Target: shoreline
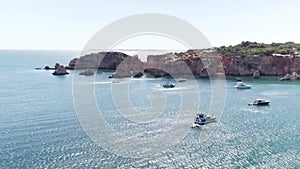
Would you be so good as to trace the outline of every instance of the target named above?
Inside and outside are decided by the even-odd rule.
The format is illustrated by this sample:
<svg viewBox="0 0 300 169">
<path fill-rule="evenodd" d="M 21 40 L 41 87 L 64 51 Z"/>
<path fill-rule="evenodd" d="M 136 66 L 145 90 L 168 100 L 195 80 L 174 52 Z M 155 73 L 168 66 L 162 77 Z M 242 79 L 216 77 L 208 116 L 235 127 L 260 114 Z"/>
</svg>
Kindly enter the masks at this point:
<svg viewBox="0 0 300 169">
<path fill-rule="evenodd" d="M 174 79 L 174 80 L 182 78 L 185 79 L 214 79 L 222 79 L 235 81 L 239 80 L 256 81 L 262 81 L 267 80 L 276 81 L 280 82 L 282 77 L 283 76 L 275 75 L 266 75 L 268 76 L 262 75 L 258 78 L 254 78 L 251 76 L 240 76 L 230 75 L 220 74 L 216 76 L 199 77 L 192 75 L 184 75 L 172 76 L 170 75 L 158 77 L 154 77 L 149 73 L 144 73 L 143 77 L 141 78 L 158 79 Z M 115 73 L 115 70 L 111 69 L 94 69 L 95 73 L 96 76 L 98 72 L 99 73 L 103 73 L 101 72 L 109 73 L 108 75 L 111 75 Z M 66 70 L 70 71 L 70 74 L 68 75 L 73 75 L 76 71 L 76 74 L 78 74 L 83 71 L 88 69 L 81 68 L 83 69 L 70 69 L 66 68 Z M 131 76 L 128 76 L 124 77 L 114 77 L 111 79 L 121 79 L 132 78 L 136 79 L 135 77 Z M 40 70 L 51 71 L 56 69 L 52 69 L 35 68 L 36 70 Z M 295 82 L 299 81 L 300 83 L 300 80 L 294 79 L 290 79 L 292 80 L 283 80 L 284 82 L 286 81 L 291 82 Z M 109 80 L 109 76 L 108 77 Z"/>
<path fill-rule="evenodd" d="M 174 76 L 194 75 L 196 77 L 212 77 L 221 74 L 239 77 L 249 77 L 258 78 L 261 76 L 273 76 L 284 77 L 286 81 L 289 78 L 300 78 L 300 57 L 280 55 L 260 56 L 255 55 L 253 56 L 223 56 L 222 53 L 218 53 L 214 50 L 209 49 L 194 49 L 179 53 L 169 53 L 158 55 L 147 55 L 147 62 L 142 62 L 138 55 L 132 56 L 119 52 L 103 52 L 93 53 L 72 59 L 66 67 L 66 69 L 86 69 L 115 70 L 115 74 L 111 77 L 127 77 L 134 76 L 138 74 L 148 73 L 155 77 Z"/>
<path fill-rule="evenodd" d="M 240 77 L 248 77 L 259 78 L 263 76 L 274 76 L 281 77 L 281 80 L 291 80 L 295 79 L 300 80 L 300 57 L 298 50 L 300 51 L 300 44 L 296 44 L 292 42 L 267 44 L 245 41 L 240 44 L 226 47 L 224 46 L 207 49 L 190 49 L 183 52 L 169 52 L 161 54 L 152 53 L 148 53 L 146 62 L 141 61 L 141 56 L 135 55 L 131 55 L 118 51 L 106 51 L 91 53 L 71 59 L 68 64 L 64 69 L 69 70 L 75 69 L 82 70 L 86 69 L 115 71 L 110 78 L 135 77 L 141 77 L 145 72 L 151 75 L 155 78 L 168 76 L 172 75 L 178 77 L 186 75 L 192 75 L 198 78 L 212 77 L 222 75 Z M 48 66 L 47 69 L 56 69 Z"/>
</svg>

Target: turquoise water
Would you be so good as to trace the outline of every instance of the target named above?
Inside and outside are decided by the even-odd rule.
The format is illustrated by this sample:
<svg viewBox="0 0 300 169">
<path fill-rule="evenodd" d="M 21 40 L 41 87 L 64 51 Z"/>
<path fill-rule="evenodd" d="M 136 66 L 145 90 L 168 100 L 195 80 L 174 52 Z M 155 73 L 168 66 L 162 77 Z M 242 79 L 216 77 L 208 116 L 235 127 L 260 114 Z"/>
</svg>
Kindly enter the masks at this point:
<svg viewBox="0 0 300 169">
<path fill-rule="evenodd" d="M 177 144 L 160 153 L 158 157 L 138 158 L 125 157 L 111 153 L 94 143 L 83 130 L 77 118 L 73 101 L 72 85 L 74 72 L 67 76 L 59 77 L 51 75 L 52 71 L 34 70 L 35 67 L 42 67 L 46 65 L 53 65 L 57 62 L 67 64 L 70 59 L 78 55 L 78 52 L 66 51 L 0 51 L 0 168 L 130 168 L 134 167 L 141 168 L 203 168 L 300 168 L 300 112 L 300 106 L 299 102 L 300 94 L 300 81 L 288 82 L 279 82 L 277 77 L 271 77 L 254 80 L 250 78 L 242 78 L 245 82 L 254 86 L 249 90 L 238 90 L 234 88 L 236 78 L 232 77 L 227 78 L 225 89 L 226 94 L 225 107 L 223 113 L 218 114 L 218 123 L 214 123 L 199 129 L 188 129 L 188 135 Z M 145 77 L 137 80 L 126 79 L 114 84 L 107 78 L 112 72 L 99 72 L 95 78 L 95 94 L 98 106 L 102 110 L 106 120 L 113 128 L 133 137 L 149 137 L 161 133 L 166 132 L 167 124 L 178 115 L 181 102 L 180 97 L 182 92 L 191 92 L 197 90 L 190 87 L 190 81 L 184 82 L 181 87 L 169 90 L 162 90 L 160 84 L 171 80 L 166 78 L 154 79 Z M 112 89 L 118 92 L 118 85 L 129 84 L 129 97 L 132 105 L 136 110 L 141 112 L 149 110 L 152 104 L 148 96 L 153 92 L 163 93 L 167 101 L 158 123 L 154 125 L 147 125 L 146 129 L 135 126 L 133 121 L 120 119 L 115 107 L 112 95 Z M 216 105 L 210 105 L 211 93 L 211 83 L 209 79 L 197 79 L 197 87 L 199 98 L 199 110 L 206 112 Z M 248 103 L 259 97 L 271 100 L 270 106 L 262 107 L 248 106 Z M 215 129 L 206 141 L 200 143 L 197 139 L 201 131 Z"/>
</svg>

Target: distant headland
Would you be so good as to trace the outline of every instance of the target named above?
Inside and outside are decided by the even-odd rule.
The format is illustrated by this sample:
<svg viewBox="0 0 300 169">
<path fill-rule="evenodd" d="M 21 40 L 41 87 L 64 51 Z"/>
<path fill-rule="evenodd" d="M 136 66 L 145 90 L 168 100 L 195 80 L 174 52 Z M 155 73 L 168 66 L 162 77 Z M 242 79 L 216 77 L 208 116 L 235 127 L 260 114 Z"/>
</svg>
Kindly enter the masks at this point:
<svg viewBox="0 0 300 169">
<path fill-rule="evenodd" d="M 101 52 L 88 54 L 71 60 L 65 68 L 68 69 L 107 69 L 116 71 L 111 77 L 113 78 L 132 77 L 139 77 L 146 73 L 155 77 L 172 76 L 193 75 L 196 77 L 210 77 L 222 74 L 233 76 L 252 76 L 257 79 L 261 76 L 285 76 L 289 78 L 282 80 L 299 79 L 300 67 L 300 55 L 298 52 L 300 49 L 300 45 L 293 42 L 267 44 L 247 41 L 244 41 L 239 44 L 234 46 L 226 46 L 216 47 L 209 49 L 191 49 L 184 52 L 172 52 L 160 55 L 148 55 L 146 62 L 142 62 L 138 56 L 130 56 L 121 52 Z"/>
</svg>

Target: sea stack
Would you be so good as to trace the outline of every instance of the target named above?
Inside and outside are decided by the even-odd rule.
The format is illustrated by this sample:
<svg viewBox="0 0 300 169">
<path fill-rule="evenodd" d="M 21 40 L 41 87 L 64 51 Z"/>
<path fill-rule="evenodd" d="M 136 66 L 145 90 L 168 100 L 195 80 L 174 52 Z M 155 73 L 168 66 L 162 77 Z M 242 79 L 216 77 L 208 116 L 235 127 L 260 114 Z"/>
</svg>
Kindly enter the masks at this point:
<svg viewBox="0 0 300 169">
<path fill-rule="evenodd" d="M 109 77 L 113 78 L 117 78 L 130 77 L 135 75 L 140 76 L 142 76 L 143 69 L 144 67 L 144 63 L 136 56 L 130 56 L 124 53 L 118 52 L 100 52 L 96 53 L 93 53 L 82 56 L 81 57 L 72 59 L 69 63 L 68 69 L 85 69 L 106 70 L 115 70 L 115 73 L 111 76 Z"/>
<path fill-rule="evenodd" d="M 56 67 L 58 68 L 51 74 L 56 75 L 64 75 L 69 74 L 66 70 L 64 66 L 63 65 L 60 65 Z"/>
</svg>

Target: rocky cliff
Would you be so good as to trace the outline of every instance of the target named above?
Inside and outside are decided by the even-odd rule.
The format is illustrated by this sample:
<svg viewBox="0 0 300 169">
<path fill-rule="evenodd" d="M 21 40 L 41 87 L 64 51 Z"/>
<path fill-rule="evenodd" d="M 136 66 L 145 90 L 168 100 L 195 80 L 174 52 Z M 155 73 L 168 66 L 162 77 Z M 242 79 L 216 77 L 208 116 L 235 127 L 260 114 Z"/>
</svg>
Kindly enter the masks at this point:
<svg viewBox="0 0 300 169">
<path fill-rule="evenodd" d="M 143 71 L 143 62 L 136 56 L 130 56 L 126 54 L 119 52 L 100 52 L 98 53 L 94 53 L 79 57 L 80 58 L 75 58 L 70 61 L 69 64 L 68 68 L 71 69 L 106 69 L 115 70 L 115 74 L 112 76 L 117 77 L 127 77 L 134 76 L 139 73 Z"/>
<path fill-rule="evenodd" d="M 178 53 L 170 53 L 162 55 L 152 55 L 148 56 L 146 66 L 145 72 L 151 73 L 154 77 L 166 76 L 170 75 L 174 76 L 189 75 L 193 75 L 197 77 L 205 77 L 217 75 L 218 73 L 222 73 L 222 68 L 221 59 L 217 56 L 215 52 L 210 51 L 198 50 L 187 50 L 189 51 Z"/>
<path fill-rule="evenodd" d="M 293 72 L 300 73 L 300 57 L 296 55 L 289 55 L 275 54 L 268 56 L 260 56 L 256 55 L 250 56 L 225 56 L 213 50 L 187 50 L 189 51 L 178 53 L 169 53 L 161 55 L 148 55 L 147 62 L 145 65 L 137 56 L 131 56 L 118 52 L 101 52 L 87 55 L 71 60 L 68 68 L 73 69 L 108 69 L 115 70 L 113 77 L 128 77 L 137 75 L 141 76 L 143 71 L 152 75 L 155 77 L 170 76 L 193 75 L 197 77 L 205 77 L 214 76 L 221 74 L 236 76 L 253 76 L 257 78 L 260 76 L 282 76 L 288 73 L 292 74 Z"/>
<path fill-rule="evenodd" d="M 267 76 L 280 76 L 284 75 L 288 73 L 296 72 L 300 72 L 300 57 L 296 57 L 280 55 L 274 55 L 270 56 L 246 56 L 242 57 L 238 56 L 230 57 L 223 57 L 222 61 L 226 75 L 241 76 L 251 76 L 257 73 L 258 71 L 260 75 Z"/>
<path fill-rule="evenodd" d="M 180 53 L 170 53 L 163 55 L 148 56 L 147 65 L 146 71 L 156 76 L 177 75 L 189 75 L 191 71 L 196 77 L 203 77 L 214 76 L 220 73 L 225 73 L 225 75 L 240 76 L 255 76 L 256 78 L 261 75 L 264 76 L 282 76 L 288 73 L 300 72 L 300 57 L 288 55 L 252 56 L 225 56 L 212 50 L 190 50 Z"/>
</svg>

